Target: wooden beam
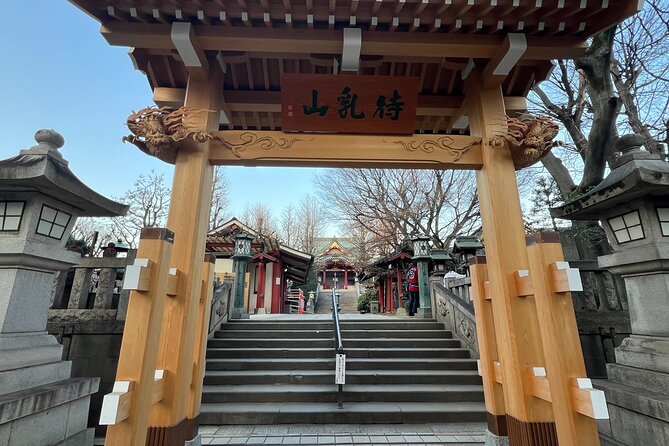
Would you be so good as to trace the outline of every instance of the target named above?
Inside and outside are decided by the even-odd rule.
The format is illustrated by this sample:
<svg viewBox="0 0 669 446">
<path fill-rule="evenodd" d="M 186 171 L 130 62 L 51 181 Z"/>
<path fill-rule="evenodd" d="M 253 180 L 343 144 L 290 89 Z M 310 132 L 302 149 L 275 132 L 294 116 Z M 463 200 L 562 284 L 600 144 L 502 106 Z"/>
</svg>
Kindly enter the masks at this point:
<svg viewBox="0 0 669 446">
<path fill-rule="evenodd" d="M 192 27 L 191 23 L 187 22 L 173 22 L 171 26 L 171 30 L 170 34 L 171 40 L 179 55 L 183 63 L 190 75 L 200 79 L 205 78 L 209 70 L 209 64 L 203 50 L 199 44 Z"/>
<path fill-rule="evenodd" d="M 321 53 L 330 54 L 341 54 L 343 47 L 343 32 L 339 30 L 233 27 L 216 27 L 200 25 L 192 25 L 203 50 L 228 51 L 260 51 L 274 53 L 301 54 Z M 371 31 L 362 31 L 361 55 L 377 55 L 427 57 L 493 58 L 505 37 L 493 35 L 465 35 L 445 33 L 395 33 Z M 102 26 L 101 33 L 110 45 L 156 49 L 173 49 L 169 25 L 137 23 L 110 23 Z M 587 47 L 585 39 L 577 37 L 562 37 L 528 36 L 523 60 L 541 60 L 575 58 L 581 55 Z"/>
<path fill-rule="evenodd" d="M 271 132 L 265 131 L 222 131 L 214 133 L 215 138 L 210 143 L 210 162 L 215 165 L 271 166 L 275 165 L 288 166 L 404 168 L 453 169 L 477 169 L 481 166 L 480 151 L 481 138 L 457 135 L 426 135 L 392 136 L 320 134 Z"/>
<path fill-rule="evenodd" d="M 503 44 L 489 61 L 482 73 L 483 84 L 488 88 L 501 85 L 506 78 L 522 57 L 527 49 L 527 43 L 526 36 L 521 33 L 509 33 L 505 38 Z"/>
<path fill-rule="evenodd" d="M 232 90 L 224 93 L 225 109 L 234 112 L 250 112 L 281 113 L 281 93 L 274 91 L 254 91 Z M 462 108 L 463 97 L 458 96 L 418 95 L 417 116 L 453 116 L 466 111 Z M 185 95 L 185 89 L 162 87 L 155 87 L 154 91 L 153 100 L 159 107 L 166 106 L 177 108 L 184 105 Z M 505 106 L 508 111 L 523 112 L 527 110 L 527 100 L 523 97 L 504 97 Z"/>
</svg>

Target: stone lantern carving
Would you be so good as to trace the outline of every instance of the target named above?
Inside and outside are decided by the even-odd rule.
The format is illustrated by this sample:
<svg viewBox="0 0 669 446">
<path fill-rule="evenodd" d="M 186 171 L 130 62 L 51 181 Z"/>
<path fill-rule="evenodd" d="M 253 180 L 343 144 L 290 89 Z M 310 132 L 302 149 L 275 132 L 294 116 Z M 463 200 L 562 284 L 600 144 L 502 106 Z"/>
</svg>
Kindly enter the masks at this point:
<svg viewBox="0 0 669 446">
<path fill-rule="evenodd" d="M 610 424 L 603 425 L 601 431 L 604 436 L 616 440 L 612 444 L 632 445 L 645 444 L 669 444 L 669 407 L 666 403 L 669 399 L 669 165 L 660 158 L 640 149 L 643 139 L 640 135 L 627 135 L 619 139 L 615 150 L 621 154 L 612 166 L 612 171 L 598 186 L 579 198 L 551 211 L 554 217 L 576 220 L 600 220 L 613 249 L 613 254 L 598 257 L 599 266 L 622 276 L 627 290 L 632 334 L 616 350 L 616 363 L 607 366 L 609 379 L 598 383 L 599 387 L 605 391 L 610 413 Z"/>
<path fill-rule="evenodd" d="M 80 182 L 70 170 L 67 162 L 58 151 L 64 144 L 63 136 L 52 130 L 40 130 L 34 136 L 38 144 L 15 157 L 0 161 L 0 445 L 93 444 L 93 430 L 86 428 L 90 395 L 98 389 L 99 378 L 70 378 L 71 362 L 61 361 L 62 347 L 53 336 L 46 334 L 47 318 L 54 273 L 68 268 L 79 261 L 81 255 L 64 248 L 78 216 L 117 216 L 127 213 L 127 207 L 99 195 Z"/>
<path fill-rule="evenodd" d="M 252 257 L 252 245 L 253 237 L 244 233 L 240 233 L 235 236 L 235 246 L 233 258 L 235 261 L 235 284 L 234 305 L 231 318 L 236 319 L 248 319 L 249 315 L 244 305 L 245 281 L 249 261 Z"/>
<path fill-rule="evenodd" d="M 418 268 L 419 280 L 419 308 L 415 316 L 422 318 L 432 318 L 431 303 L 428 274 L 429 267 L 429 263 L 431 256 L 429 241 L 429 237 L 422 235 L 417 235 L 412 238 L 413 248 L 413 255 L 412 259 L 416 262 Z"/>
</svg>

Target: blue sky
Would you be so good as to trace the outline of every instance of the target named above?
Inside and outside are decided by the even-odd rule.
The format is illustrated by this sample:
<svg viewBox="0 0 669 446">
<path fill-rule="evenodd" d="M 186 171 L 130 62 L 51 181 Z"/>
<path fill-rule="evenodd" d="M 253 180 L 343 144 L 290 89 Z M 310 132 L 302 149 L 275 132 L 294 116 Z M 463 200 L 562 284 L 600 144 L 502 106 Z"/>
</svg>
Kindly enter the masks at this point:
<svg viewBox="0 0 669 446">
<path fill-rule="evenodd" d="M 0 22 L 0 159 L 6 159 L 35 144 L 33 134 L 39 128 L 52 128 L 64 135 L 66 144 L 62 152 L 74 173 L 91 188 L 107 196 L 121 196 L 140 174 L 152 170 L 164 174 L 169 185 L 172 180 L 173 167 L 145 155 L 132 145 L 122 143 L 120 138 L 129 133 L 124 122 L 131 112 L 152 104 L 149 84 L 141 73 L 133 70 L 126 48 L 110 47 L 99 34 L 99 24 L 65 0 L 4 0 Z M 227 167 L 226 171 L 231 184 L 231 213 L 240 214 L 247 203 L 266 202 L 278 216 L 283 207 L 300 199 L 302 195 L 313 192 L 313 177 L 317 169 Z"/>
</svg>

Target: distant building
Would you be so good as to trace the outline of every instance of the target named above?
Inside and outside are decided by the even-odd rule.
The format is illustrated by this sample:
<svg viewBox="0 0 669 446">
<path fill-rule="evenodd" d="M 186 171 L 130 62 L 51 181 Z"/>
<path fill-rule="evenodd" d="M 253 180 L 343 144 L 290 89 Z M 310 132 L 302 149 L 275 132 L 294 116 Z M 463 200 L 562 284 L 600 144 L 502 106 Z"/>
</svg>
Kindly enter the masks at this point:
<svg viewBox="0 0 669 446">
<path fill-rule="evenodd" d="M 212 254 L 216 257 L 215 268 L 215 276 L 223 279 L 224 275 L 233 274 L 235 261 L 231 258 L 234 253 L 235 241 L 234 237 L 237 233 L 244 232 L 254 237 L 252 244 L 252 258 L 249 264 L 249 286 L 246 293 L 245 305 L 249 313 L 254 313 L 259 296 L 264 296 L 264 308 L 266 313 L 284 313 L 288 284 L 298 285 L 306 282 L 309 269 L 312 265 L 314 258 L 311 254 L 306 253 L 282 244 L 275 238 L 260 235 L 254 230 L 234 217 L 209 233 L 206 242 L 206 252 Z"/>
<path fill-rule="evenodd" d="M 314 262 L 318 272 L 318 279 L 323 289 L 333 289 L 336 277 L 337 288 L 341 289 L 345 289 L 355 284 L 356 271 L 354 265 L 355 249 L 351 239 L 331 237 L 333 238 L 319 238 L 315 240 L 316 254 Z"/>
</svg>

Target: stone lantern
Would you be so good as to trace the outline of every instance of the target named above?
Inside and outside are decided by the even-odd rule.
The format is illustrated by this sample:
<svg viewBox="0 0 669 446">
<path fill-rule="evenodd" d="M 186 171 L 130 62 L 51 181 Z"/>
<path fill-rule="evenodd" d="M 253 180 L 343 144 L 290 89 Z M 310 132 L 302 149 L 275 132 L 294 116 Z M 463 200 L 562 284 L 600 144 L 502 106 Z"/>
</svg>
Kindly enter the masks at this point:
<svg viewBox="0 0 669 446">
<path fill-rule="evenodd" d="M 429 237 L 422 235 L 417 235 L 412 238 L 413 248 L 413 255 L 412 259 L 416 262 L 418 268 L 419 280 L 419 308 L 416 317 L 423 318 L 432 318 L 430 293 L 428 275 L 428 266 L 431 256 L 429 241 Z"/>
<path fill-rule="evenodd" d="M 244 305 L 245 281 L 249 261 L 252 257 L 252 243 L 253 237 L 244 233 L 240 233 L 235 236 L 235 245 L 234 254 L 232 257 L 235 261 L 235 279 L 236 283 L 235 287 L 234 306 L 231 317 L 235 319 L 248 319 L 249 315 Z"/>
<path fill-rule="evenodd" d="M 632 333 L 615 351 L 617 363 L 607 365 L 609 380 L 599 382 L 598 386 L 605 391 L 610 413 L 610 423 L 600 428 L 603 436 L 614 439 L 611 444 L 631 445 L 646 444 L 669 444 L 669 371 L 669 165 L 660 158 L 640 149 L 643 139 L 640 135 L 627 135 L 619 139 L 615 150 L 621 154 L 612 166 L 612 171 L 598 186 L 579 198 L 551 211 L 554 217 L 572 220 L 600 220 L 613 249 L 613 254 L 598 257 L 599 266 L 623 277 L 627 292 Z"/>
<path fill-rule="evenodd" d="M 80 182 L 68 167 L 68 163 L 57 150 L 64 145 L 64 137 L 52 130 L 40 130 L 34 135 L 38 144 L 15 157 L 0 161 L 0 444 L 18 445 L 93 444 L 93 429 L 86 429 L 90 394 L 97 391 L 99 378 L 70 378 L 71 365 L 70 361 L 61 361 L 62 347 L 46 330 L 49 303 L 55 273 L 78 263 L 81 254 L 65 250 L 65 245 L 77 218 L 81 216 L 118 216 L 127 213 L 127 207 L 99 195 Z"/>
</svg>

